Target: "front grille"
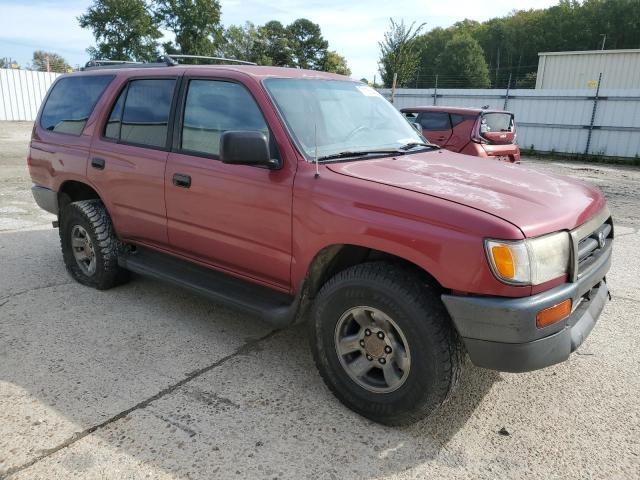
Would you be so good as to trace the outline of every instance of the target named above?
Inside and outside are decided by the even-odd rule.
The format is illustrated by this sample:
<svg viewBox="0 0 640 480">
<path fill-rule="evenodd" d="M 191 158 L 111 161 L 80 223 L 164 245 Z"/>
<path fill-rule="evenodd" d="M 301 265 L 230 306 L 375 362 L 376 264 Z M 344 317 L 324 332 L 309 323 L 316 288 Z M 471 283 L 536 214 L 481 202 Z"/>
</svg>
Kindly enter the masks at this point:
<svg viewBox="0 0 640 480">
<path fill-rule="evenodd" d="M 581 238 L 577 239 L 576 257 L 577 275 L 578 277 L 585 272 L 597 261 L 600 256 L 609 246 L 613 239 L 613 228 L 610 217 L 605 222 L 599 225 L 593 231 L 589 232 Z"/>
</svg>

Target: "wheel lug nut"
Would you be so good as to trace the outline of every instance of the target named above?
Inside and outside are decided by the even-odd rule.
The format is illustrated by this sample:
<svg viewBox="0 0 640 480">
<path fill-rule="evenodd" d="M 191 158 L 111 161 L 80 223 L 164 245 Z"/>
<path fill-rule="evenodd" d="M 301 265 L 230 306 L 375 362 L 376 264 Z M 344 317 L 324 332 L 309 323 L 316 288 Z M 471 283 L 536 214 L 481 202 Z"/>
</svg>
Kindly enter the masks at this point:
<svg viewBox="0 0 640 480">
<path fill-rule="evenodd" d="M 386 362 L 387 361 L 383 358 L 380 358 L 379 361 L 380 364 L 385 364 Z"/>
<path fill-rule="evenodd" d="M 388 354 L 392 352 L 392 348 L 389 346 L 385 346 L 384 351 Z"/>
<path fill-rule="evenodd" d="M 367 354 L 366 356 L 367 360 L 372 361 L 373 359 L 373 357 L 371 355 Z"/>
<path fill-rule="evenodd" d="M 365 345 L 364 340 L 360 340 L 360 341 L 359 343 L 361 347 L 364 347 Z"/>
<path fill-rule="evenodd" d="M 383 335 L 385 334 L 381 331 L 377 333 L 378 338 L 383 339 L 385 335 Z"/>
<path fill-rule="evenodd" d="M 366 329 L 365 331 L 365 335 L 368 336 L 370 336 L 372 332 L 370 331 L 372 330 Z"/>
</svg>

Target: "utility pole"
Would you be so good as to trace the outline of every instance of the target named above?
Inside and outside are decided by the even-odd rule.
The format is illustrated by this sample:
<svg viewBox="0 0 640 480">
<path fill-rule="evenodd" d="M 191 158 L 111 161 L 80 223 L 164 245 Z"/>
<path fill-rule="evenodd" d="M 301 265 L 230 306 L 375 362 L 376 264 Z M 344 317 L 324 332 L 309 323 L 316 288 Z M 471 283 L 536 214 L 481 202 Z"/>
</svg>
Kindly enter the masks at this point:
<svg viewBox="0 0 640 480">
<path fill-rule="evenodd" d="M 393 76 L 392 86 L 391 99 L 391 103 L 393 104 L 395 99 L 395 95 L 397 79 L 397 72 L 395 72 Z"/>
<path fill-rule="evenodd" d="M 507 110 L 508 101 L 509 97 L 510 86 L 511 86 L 512 73 L 510 71 L 509 76 L 506 90 L 504 103 L 503 108 L 503 110 Z"/>
<path fill-rule="evenodd" d="M 602 71 L 599 75 L 598 82 L 593 105 L 589 128 L 585 150 L 585 155 L 588 155 L 591 143 L 593 128 L 594 130 L 594 124 L 597 108 L 599 97 L 601 82 L 603 74 L 602 75 Z"/>
<path fill-rule="evenodd" d="M 49 73 L 51 71 L 50 66 L 50 60 L 49 55 L 46 55 L 45 57 L 46 71 Z"/>
<path fill-rule="evenodd" d="M 602 39 L 602 43 L 601 50 L 604 50 L 605 48 L 605 44 L 607 35 L 606 34 L 602 34 L 599 36 L 603 37 Z"/>
<path fill-rule="evenodd" d="M 433 99 L 433 105 L 435 106 L 437 102 L 437 98 L 438 80 L 438 76 L 436 73 L 435 80 L 435 85 Z"/>
<path fill-rule="evenodd" d="M 500 66 L 500 48 L 498 47 L 497 51 L 497 55 L 496 74 L 496 79 L 494 88 L 498 88 L 498 74 Z"/>
</svg>

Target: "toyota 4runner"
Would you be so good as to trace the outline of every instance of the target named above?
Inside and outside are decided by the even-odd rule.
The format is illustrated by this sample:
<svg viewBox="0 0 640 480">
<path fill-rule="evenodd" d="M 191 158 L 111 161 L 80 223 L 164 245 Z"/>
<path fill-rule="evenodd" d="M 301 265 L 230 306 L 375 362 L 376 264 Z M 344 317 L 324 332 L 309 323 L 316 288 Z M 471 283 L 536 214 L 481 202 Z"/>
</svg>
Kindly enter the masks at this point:
<svg viewBox="0 0 640 480">
<path fill-rule="evenodd" d="M 343 403 L 360 414 L 385 424 L 406 424 L 430 414 L 449 397 L 456 384 L 466 354 L 479 367 L 512 372 L 529 371 L 562 362 L 583 342 L 598 319 L 608 297 L 605 276 L 610 267 L 614 227 L 602 193 L 594 186 L 515 165 L 453 153 L 430 144 L 374 89 L 345 77 L 315 71 L 240 65 L 195 66 L 147 64 L 90 68 L 58 78 L 49 91 L 35 123 L 27 160 L 38 206 L 57 215 L 64 262 L 70 275 L 82 284 L 103 290 L 127 281 L 130 271 L 159 278 L 254 314 L 280 327 L 307 320 L 314 360 L 326 384 Z"/>
</svg>

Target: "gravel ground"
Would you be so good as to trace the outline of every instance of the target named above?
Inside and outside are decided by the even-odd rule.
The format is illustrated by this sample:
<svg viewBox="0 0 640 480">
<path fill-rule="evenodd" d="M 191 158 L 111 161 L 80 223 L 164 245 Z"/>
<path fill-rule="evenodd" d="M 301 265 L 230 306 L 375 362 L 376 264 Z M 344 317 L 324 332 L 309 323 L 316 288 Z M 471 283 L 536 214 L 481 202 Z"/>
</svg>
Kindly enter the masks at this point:
<svg viewBox="0 0 640 480">
<path fill-rule="evenodd" d="M 164 284 L 142 278 L 104 293 L 74 283 L 64 271 L 56 231 L 50 227 L 51 216 L 38 210 L 31 197 L 25 160 L 30 124 L 0 123 L 0 478 L 133 478 L 398 479 L 447 478 L 640 478 L 640 355 L 639 350 L 640 290 L 638 286 L 640 230 L 640 169 L 560 162 L 523 161 L 530 167 L 568 174 L 598 184 L 606 194 L 615 217 L 617 238 L 610 282 L 613 297 L 590 337 L 569 362 L 527 374 L 503 374 L 468 366 L 455 396 L 434 417 L 407 428 L 386 428 L 362 418 L 342 406 L 326 389 L 313 366 L 303 326 L 276 331 L 256 320 Z"/>
</svg>

